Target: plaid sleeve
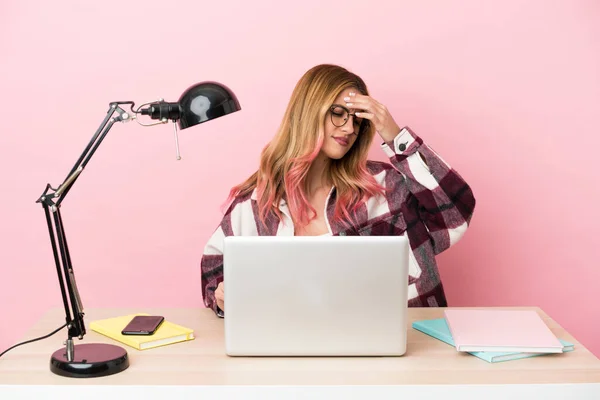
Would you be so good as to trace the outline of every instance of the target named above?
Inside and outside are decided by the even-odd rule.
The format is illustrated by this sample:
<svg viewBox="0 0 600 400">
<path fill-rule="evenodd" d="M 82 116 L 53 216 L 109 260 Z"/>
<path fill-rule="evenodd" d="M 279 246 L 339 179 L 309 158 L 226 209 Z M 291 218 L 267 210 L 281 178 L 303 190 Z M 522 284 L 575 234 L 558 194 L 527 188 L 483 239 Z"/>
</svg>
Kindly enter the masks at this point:
<svg viewBox="0 0 600 400">
<path fill-rule="evenodd" d="M 254 218 L 254 212 L 250 205 L 250 201 L 251 194 L 235 198 L 228 208 L 221 222 L 209 239 L 205 246 L 201 260 L 201 283 L 203 300 L 206 307 L 212 309 L 220 317 L 224 317 L 224 310 L 221 310 L 217 305 L 215 297 L 215 291 L 219 283 L 223 282 L 224 278 L 223 267 L 223 249 L 225 237 L 237 235 L 249 235 L 256 234 L 256 224 Z"/>
<path fill-rule="evenodd" d="M 205 247 L 201 262 L 201 283 L 203 300 L 206 307 L 212 309 L 218 316 L 222 316 L 223 312 L 218 308 L 215 297 L 215 291 L 219 283 L 223 281 L 223 240 L 225 235 L 221 224 L 215 231 L 210 238 Z"/>
<path fill-rule="evenodd" d="M 457 242 L 464 234 L 469 224 L 474 211 L 475 201 L 471 188 L 457 172 L 451 167 L 430 147 L 423 143 L 422 139 L 405 126 L 392 142 L 382 144 L 382 148 L 397 171 L 401 173 L 406 182 L 407 187 L 418 203 L 418 215 L 427 228 L 429 239 L 433 246 L 435 254 L 439 254 Z"/>
<path fill-rule="evenodd" d="M 201 283 L 203 300 L 206 307 L 212 309 L 218 317 L 224 317 L 224 311 L 217 306 L 215 295 L 215 291 L 219 283 L 223 282 L 224 278 L 223 267 L 223 249 L 225 236 L 234 236 L 234 230 L 233 226 L 238 217 L 232 217 L 233 214 L 239 214 L 240 209 L 239 205 L 246 199 L 237 197 L 229 207 L 224 216 L 221 222 L 209 239 L 204 248 L 203 255 L 201 259 Z M 237 221 L 238 226 L 240 221 Z M 237 230 L 239 233 L 239 226 Z"/>
</svg>

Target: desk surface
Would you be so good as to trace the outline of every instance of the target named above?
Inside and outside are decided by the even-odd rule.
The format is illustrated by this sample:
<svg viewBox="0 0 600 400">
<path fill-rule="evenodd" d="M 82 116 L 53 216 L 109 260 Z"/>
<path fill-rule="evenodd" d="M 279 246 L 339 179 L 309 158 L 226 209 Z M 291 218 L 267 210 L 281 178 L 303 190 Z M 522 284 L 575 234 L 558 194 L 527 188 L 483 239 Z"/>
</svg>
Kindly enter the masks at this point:
<svg viewBox="0 0 600 400">
<path fill-rule="evenodd" d="M 49 360 L 52 353 L 60 347 L 65 338 L 64 330 L 47 339 L 21 346 L 12 350 L 0 359 L 0 385 L 247 385 L 420 385 L 538 384 L 600 383 L 600 361 L 539 308 L 523 307 L 519 309 L 535 309 L 557 337 L 575 343 L 575 350 L 571 352 L 491 364 L 471 355 L 457 352 L 453 347 L 411 328 L 413 320 L 443 318 L 443 308 L 409 308 L 407 353 L 401 357 L 374 357 L 246 358 L 228 357 L 224 352 L 224 320 L 215 317 L 212 311 L 207 309 L 91 309 L 86 311 L 86 326 L 93 320 L 141 312 L 162 315 L 168 320 L 195 329 L 196 340 L 142 351 L 123 345 L 130 357 L 130 367 L 124 372 L 107 377 L 88 379 L 69 379 L 52 374 L 49 369 Z M 23 340 L 45 335 L 59 326 L 64 319 L 61 309 L 53 309 L 46 314 L 28 331 Z M 89 330 L 81 343 L 119 343 Z"/>
</svg>

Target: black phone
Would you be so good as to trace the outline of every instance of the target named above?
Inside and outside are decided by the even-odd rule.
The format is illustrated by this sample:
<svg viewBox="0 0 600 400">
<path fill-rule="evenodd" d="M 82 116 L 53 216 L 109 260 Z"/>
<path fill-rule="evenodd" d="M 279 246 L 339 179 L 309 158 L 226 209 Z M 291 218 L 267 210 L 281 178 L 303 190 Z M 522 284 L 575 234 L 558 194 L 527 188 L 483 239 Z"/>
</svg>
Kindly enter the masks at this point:
<svg viewBox="0 0 600 400">
<path fill-rule="evenodd" d="M 124 335 L 153 335 L 163 322 L 165 317 L 161 316 L 135 316 L 125 327 L 121 332 Z"/>
</svg>

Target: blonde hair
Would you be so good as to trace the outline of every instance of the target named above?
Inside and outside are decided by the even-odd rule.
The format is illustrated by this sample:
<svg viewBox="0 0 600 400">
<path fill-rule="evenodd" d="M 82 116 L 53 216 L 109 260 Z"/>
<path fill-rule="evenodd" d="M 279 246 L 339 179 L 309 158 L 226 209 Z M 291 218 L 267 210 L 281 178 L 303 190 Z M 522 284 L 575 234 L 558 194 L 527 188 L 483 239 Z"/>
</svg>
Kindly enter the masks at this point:
<svg viewBox="0 0 600 400">
<path fill-rule="evenodd" d="M 364 95 L 369 95 L 366 85 L 360 77 L 337 65 L 323 64 L 312 68 L 304 74 L 295 86 L 281 124 L 275 136 L 263 149 L 258 170 L 245 181 L 231 189 L 228 201 L 240 196 L 248 196 L 256 187 L 257 193 L 259 215 L 263 225 L 271 212 L 281 218 L 281 214 L 278 207 L 281 200 L 286 199 L 294 223 L 299 226 L 305 226 L 317 214 L 307 199 L 307 186 L 306 177 L 312 162 L 320 152 L 324 139 L 324 122 L 331 105 L 342 90 L 352 87 Z M 333 219 L 337 222 L 349 220 L 361 201 L 384 191 L 383 187 L 377 183 L 367 169 L 367 156 L 376 130 L 366 119 L 362 124 L 356 140 L 348 152 L 339 160 L 331 160 L 328 171 L 324 171 L 325 175 L 335 187 L 337 199 Z"/>
</svg>

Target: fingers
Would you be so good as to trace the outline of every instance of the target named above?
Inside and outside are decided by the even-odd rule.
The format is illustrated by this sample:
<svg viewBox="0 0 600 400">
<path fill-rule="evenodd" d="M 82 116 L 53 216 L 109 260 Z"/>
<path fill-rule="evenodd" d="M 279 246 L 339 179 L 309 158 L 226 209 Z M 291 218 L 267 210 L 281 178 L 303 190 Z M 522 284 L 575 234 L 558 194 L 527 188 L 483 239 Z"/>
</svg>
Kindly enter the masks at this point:
<svg viewBox="0 0 600 400">
<path fill-rule="evenodd" d="M 352 92 L 348 92 L 347 96 L 344 97 L 344 101 L 351 103 L 362 104 L 369 104 L 379 108 L 379 107 L 383 107 L 383 105 L 370 96 L 361 94 L 361 93 Z"/>
<path fill-rule="evenodd" d="M 223 300 L 224 300 L 224 287 L 222 283 L 219 283 L 215 291 L 215 297 L 220 299 Z"/>
<path fill-rule="evenodd" d="M 360 109 L 367 110 L 373 110 L 374 105 L 369 98 L 359 97 L 355 94 L 345 97 L 344 96 L 345 105 L 350 108 Z"/>
<path fill-rule="evenodd" d="M 375 117 L 375 114 L 367 112 L 356 112 L 356 116 L 362 118 L 374 121 Z"/>
<path fill-rule="evenodd" d="M 352 95 L 344 98 L 347 107 L 365 111 L 370 112 L 368 113 L 378 114 L 382 116 L 385 115 L 385 107 L 373 99 L 368 96 L 357 94 Z"/>
<path fill-rule="evenodd" d="M 217 305 L 221 310 L 224 310 L 224 286 L 222 281 L 221 284 L 220 282 L 215 290 L 215 297 Z"/>
</svg>

